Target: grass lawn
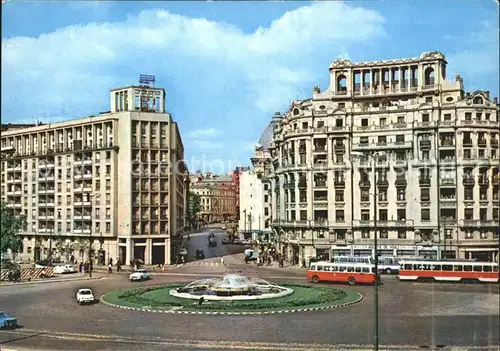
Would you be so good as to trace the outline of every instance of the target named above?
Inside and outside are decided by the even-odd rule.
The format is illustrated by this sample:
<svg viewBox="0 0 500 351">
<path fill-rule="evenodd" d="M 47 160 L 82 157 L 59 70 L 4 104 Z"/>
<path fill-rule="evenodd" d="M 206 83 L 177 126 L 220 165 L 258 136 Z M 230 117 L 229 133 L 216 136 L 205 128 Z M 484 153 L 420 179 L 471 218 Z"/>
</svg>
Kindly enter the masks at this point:
<svg viewBox="0 0 500 351">
<path fill-rule="evenodd" d="M 192 311 L 245 311 L 250 312 L 280 310 L 317 307 L 341 304 L 359 299 L 360 294 L 335 288 L 320 286 L 289 284 L 282 284 L 282 286 L 288 287 L 294 290 L 293 294 L 285 297 L 262 300 L 238 301 L 205 301 L 202 305 L 198 305 L 198 300 L 181 299 L 170 295 L 170 290 L 183 285 L 172 285 L 160 287 L 146 288 L 140 288 L 131 290 L 117 291 L 109 293 L 104 296 L 104 300 L 110 303 L 125 306 L 140 308 L 169 309 L 173 308 Z"/>
</svg>

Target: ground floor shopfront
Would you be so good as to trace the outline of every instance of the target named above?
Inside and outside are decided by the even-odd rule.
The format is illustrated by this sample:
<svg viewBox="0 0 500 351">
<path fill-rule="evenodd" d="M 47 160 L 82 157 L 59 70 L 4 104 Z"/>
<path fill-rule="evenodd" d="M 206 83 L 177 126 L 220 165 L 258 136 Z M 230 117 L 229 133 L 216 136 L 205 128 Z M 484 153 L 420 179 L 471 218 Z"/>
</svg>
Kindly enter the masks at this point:
<svg viewBox="0 0 500 351">
<path fill-rule="evenodd" d="M 128 265 L 134 259 L 139 260 L 144 264 L 175 264 L 180 253 L 182 239 L 181 236 L 173 237 L 138 238 L 124 237 L 75 237 L 63 238 L 52 236 L 46 236 L 39 235 L 35 236 L 27 236 L 23 238 L 21 250 L 16 256 L 16 260 L 27 262 L 36 262 L 50 258 L 62 262 L 87 262 L 90 256 L 96 265 L 107 265 L 111 258 L 115 264 L 118 260 L 123 265 Z"/>
</svg>

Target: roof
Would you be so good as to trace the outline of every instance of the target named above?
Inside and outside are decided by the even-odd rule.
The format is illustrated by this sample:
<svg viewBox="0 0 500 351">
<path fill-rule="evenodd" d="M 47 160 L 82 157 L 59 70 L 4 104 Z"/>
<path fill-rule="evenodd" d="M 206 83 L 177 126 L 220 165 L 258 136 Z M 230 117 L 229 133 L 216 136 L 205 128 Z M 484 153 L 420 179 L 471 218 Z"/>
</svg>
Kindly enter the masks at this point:
<svg viewBox="0 0 500 351">
<path fill-rule="evenodd" d="M 262 148 L 266 151 L 268 151 L 271 143 L 273 140 L 274 130 L 274 126 L 276 122 L 272 121 L 271 121 L 267 127 L 266 127 L 262 133 L 260 138 L 259 139 L 259 143 Z"/>
</svg>

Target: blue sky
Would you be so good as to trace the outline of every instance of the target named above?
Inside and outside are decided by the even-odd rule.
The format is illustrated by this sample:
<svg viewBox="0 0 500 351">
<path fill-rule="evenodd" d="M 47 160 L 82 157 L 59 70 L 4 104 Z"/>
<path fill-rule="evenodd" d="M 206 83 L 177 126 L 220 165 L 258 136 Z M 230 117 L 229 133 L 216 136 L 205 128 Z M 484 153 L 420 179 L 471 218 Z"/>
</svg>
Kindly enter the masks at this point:
<svg viewBox="0 0 500 351">
<path fill-rule="evenodd" d="M 315 83 L 325 90 L 328 85 L 328 66 L 335 58 L 346 57 L 354 61 L 364 61 L 418 56 L 421 52 L 439 50 L 448 57 L 448 79 L 459 73 L 463 77 L 466 90 L 490 90 L 492 96 L 498 96 L 498 6 L 493 0 L 455 1 L 448 0 L 316 2 L 105 2 L 90 1 L 46 2 L 7 0 L 2 7 L 2 122 L 31 122 L 38 119 L 48 123 L 90 115 L 109 110 L 108 89 L 136 84 L 140 73 L 156 75 L 157 85 L 167 90 L 167 108 L 179 123 L 187 154 L 186 160 L 206 161 L 205 167 L 209 167 L 213 160 L 227 168 L 248 164 L 256 142 L 275 111 L 284 111 L 293 99 L 310 97 Z"/>
</svg>

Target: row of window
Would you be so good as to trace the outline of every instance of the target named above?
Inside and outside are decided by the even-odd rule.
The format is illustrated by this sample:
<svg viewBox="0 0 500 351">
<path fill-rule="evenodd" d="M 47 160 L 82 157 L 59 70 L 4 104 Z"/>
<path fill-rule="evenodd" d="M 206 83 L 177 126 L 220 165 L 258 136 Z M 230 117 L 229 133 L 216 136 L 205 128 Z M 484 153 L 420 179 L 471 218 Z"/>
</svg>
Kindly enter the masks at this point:
<svg viewBox="0 0 500 351">
<path fill-rule="evenodd" d="M 356 273 L 375 273 L 375 268 L 364 267 L 356 266 L 337 266 L 333 265 L 331 266 L 311 265 L 310 270 L 311 271 L 337 272 Z"/>
<path fill-rule="evenodd" d="M 443 271 L 466 272 L 498 272 L 498 266 L 494 265 L 474 265 L 452 264 L 403 264 L 402 267 L 405 270 L 422 271 Z"/>
</svg>

